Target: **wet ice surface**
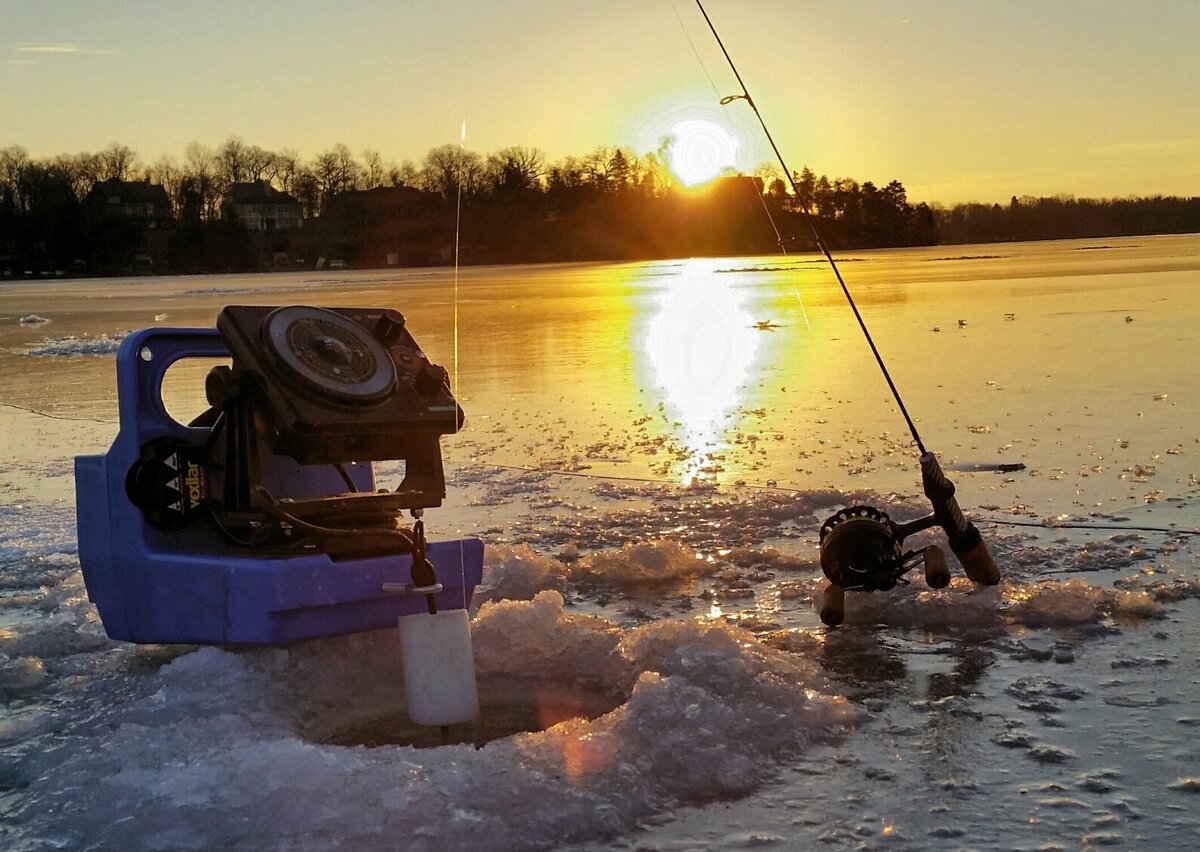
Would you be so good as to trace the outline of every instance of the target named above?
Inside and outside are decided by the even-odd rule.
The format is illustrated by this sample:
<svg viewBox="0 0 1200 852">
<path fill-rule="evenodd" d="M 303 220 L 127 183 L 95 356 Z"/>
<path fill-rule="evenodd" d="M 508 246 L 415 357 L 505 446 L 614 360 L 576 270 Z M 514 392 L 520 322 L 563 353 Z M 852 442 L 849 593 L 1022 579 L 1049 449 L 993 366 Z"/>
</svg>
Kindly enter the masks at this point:
<svg viewBox="0 0 1200 852">
<path fill-rule="evenodd" d="M 14 306 L 0 349 L 45 387 L 65 387 L 63 400 L 8 371 L 0 424 L 0 686 L 0 836 L 10 848 L 252 849 L 819 848 L 905 849 L 1194 848 L 1200 775 L 1200 692 L 1195 651 L 1200 635 L 1197 523 L 1195 404 L 1185 379 L 1162 373 L 1153 387 L 1108 365 L 1089 385 L 1106 389 L 1103 401 L 1045 375 L 1075 369 L 1050 363 L 1026 385 L 1013 386 L 1020 373 L 944 374 L 914 398 L 953 398 L 923 420 L 947 462 L 1026 461 L 1025 472 L 950 473 L 1006 575 L 998 588 L 976 589 L 958 574 L 946 590 L 929 590 L 920 578 L 887 594 L 848 595 L 846 625 L 826 630 L 813 609 L 822 584 L 816 541 L 821 521 L 843 506 L 871 502 L 900 522 L 924 514 L 913 453 L 888 406 L 859 388 L 856 362 L 837 368 L 844 386 L 791 374 L 770 352 L 805 328 L 801 315 L 748 309 L 747 317 L 791 326 L 754 329 L 756 359 L 728 417 L 717 419 L 651 381 L 676 369 L 647 348 L 639 390 L 623 391 L 597 373 L 598 392 L 579 392 L 559 362 L 580 356 L 535 337 L 548 372 L 463 373 L 471 430 L 446 441 L 451 497 L 427 517 L 433 536 L 480 535 L 489 548 L 472 624 L 483 706 L 496 725 L 485 737 L 458 731 L 449 747 L 408 746 L 395 636 L 389 631 L 268 649 L 136 646 L 108 641 L 83 590 L 75 542 L 71 455 L 102 450 L 112 440 L 111 355 L 83 344 L 157 321 L 201 325 L 171 293 L 222 304 L 259 291 L 260 301 L 334 303 L 353 285 L 372 303 L 369 277 L 301 282 L 281 299 L 279 280 L 156 284 L 167 295 L 103 321 L 55 314 L 43 296 Z M 1037 323 L 1035 302 L 988 306 L 995 320 L 934 301 L 940 340 L 982 359 L 969 337 Z M 717 263 L 721 279 L 774 274 L 774 261 Z M 1122 332 L 1162 322 L 1153 311 L 1114 314 Z M 502 365 L 513 350 L 506 325 L 486 339 Z M 436 354 L 434 334 L 404 306 L 419 340 Z M 918 263 L 938 267 L 991 258 L 944 258 L 945 249 Z M 469 295 L 507 309 L 512 298 L 485 289 Z M 877 315 L 878 336 L 898 335 L 904 323 Z M 603 337 L 586 345 L 619 360 L 622 348 Z M 1070 529 L 1073 522 L 1167 530 Z M 809 296 L 804 309 L 819 326 L 821 299 Z M 894 366 L 905 372 L 921 359 L 902 352 Z M 646 338 L 663 334 L 647 306 Z M 16 320 L 36 313 L 52 322 L 24 327 Z M 1196 307 L 1173 304 L 1182 323 Z M 1144 305 L 1169 291 L 1148 287 Z"/>
<path fill-rule="evenodd" d="M 393 848 L 399 836 L 408 848 L 720 847 L 1041 848 L 1047 844 L 1190 849 L 1198 768 L 1195 641 L 1200 617 L 1194 545 L 1179 536 L 1110 533 L 1088 536 L 1055 530 L 988 529 L 988 540 L 1007 577 L 999 588 L 977 589 L 958 576 L 947 590 L 928 590 L 919 579 L 886 595 L 850 596 L 846 627 L 827 631 L 811 609 L 820 584 L 814 537 L 820 518 L 846 502 L 874 499 L 899 519 L 922 510 L 917 500 L 823 490 L 800 494 L 601 482 L 475 467 L 452 471 L 463 524 L 483 526 L 490 548 L 473 634 L 484 709 L 542 694 L 549 713 L 563 694 L 603 698 L 599 716 L 488 742 L 420 749 L 392 742 L 367 747 L 332 744 L 335 732 L 402 718 L 398 656 L 391 631 L 263 649 L 139 647 L 107 641 L 81 586 L 69 505 L 5 506 L 0 517 L 0 607 L 0 685 L 8 704 L 0 727 L 5 807 L 15 849 L 52 843 L 139 848 Z"/>
</svg>

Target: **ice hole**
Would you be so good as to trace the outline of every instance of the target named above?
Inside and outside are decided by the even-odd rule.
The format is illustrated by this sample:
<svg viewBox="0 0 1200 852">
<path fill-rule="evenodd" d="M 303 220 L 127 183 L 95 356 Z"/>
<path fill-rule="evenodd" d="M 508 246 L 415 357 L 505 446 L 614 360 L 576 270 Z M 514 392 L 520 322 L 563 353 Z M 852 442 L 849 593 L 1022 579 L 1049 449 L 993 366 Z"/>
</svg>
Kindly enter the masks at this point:
<svg viewBox="0 0 1200 852">
<path fill-rule="evenodd" d="M 325 745 L 379 747 L 384 746 L 410 746 L 418 748 L 471 744 L 478 748 L 488 743 L 518 734 L 542 731 L 571 718 L 594 719 L 620 706 L 626 698 L 572 684 L 529 683 L 508 680 L 501 682 L 479 682 L 481 714 L 475 723 L 451 726 L 444 740 L 441 728 L 416 725 L 410 721 L 402 703 L 351 710 L 313 721 L 301 733 L 309 741 Z"/>
</svg>

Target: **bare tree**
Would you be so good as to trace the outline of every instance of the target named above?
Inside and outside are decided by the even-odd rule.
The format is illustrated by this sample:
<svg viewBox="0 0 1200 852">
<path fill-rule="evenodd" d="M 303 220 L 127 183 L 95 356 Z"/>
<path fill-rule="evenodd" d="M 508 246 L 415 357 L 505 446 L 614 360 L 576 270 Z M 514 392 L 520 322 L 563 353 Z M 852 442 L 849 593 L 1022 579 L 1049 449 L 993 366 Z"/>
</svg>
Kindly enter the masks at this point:
<svg viewBox="0 0 1200 852">
<path fill-rule="evenodd" d="M 382 186 L 385 180 L 387 169 L 379 152 L 371 149 L 363 150 L 363 182 L 364 188 L 374 188 Z"/>
<path fill-rule="evenodd" d="M 239 137 L 231 136 L 218 148 L 215 157 L 217 166 L 220 175 L 226 183 L 236 183 L 244 181 L 245 155 L 245 145 Z"/>
<path fill-rule="evenodd" d="M 69 177 L 75 197 L 81 201 L 87 194 L 95 183 L 94 168 L 90 165 L 96 155 L 86 154 L 77 155 L 59 155 L 54 158 L 53 163 L 61 172 Z"/>
<path fill-rule="evenodd" d="M 271 179 L 283 192 L 292 193 L 296 178 L 301 170 L 300 162 L 298 153 L 292 149 L 285 148 L 275 154 L 269 174 Z"/>
<path fill-rule="evenodd" d="M 362 170 L 347 147 L 343 144 L 339 143 L 332 148 L 316 155 L 312 162 L 310 169 L 316 180 L 320 199 L 319 206 L 323 214 L 331 198 L 340 192 L 359 188 L 362 178 Z"/>
<path fill-rule="evenodd" d="M 389 167 L 387 177 L 389 185 L 414 187 L 418 186 L 420 178 L 420 172 L 412 161 L 406 160 L 397 166 L 393 164 Z"/>
<path fill-rule="evenodd" d="M 0 203 L 10 204 L 18 211 L 25 210 L 26 202 L 24 190 L 24 174 L 30 163 L 27 151 L 23 147 L 14 145 L 4 149 L 0 150 Z"/>
<path fill-rule="evenodd" d="M 599 146 L 581 159 L 579 163 L 584 182 L 603 192 L 608 191 L 612 177 L 610 167 L 614 149 L 604 146 Z"/>
<path fill-rule="evenodd" d="M 206 219 L 215 220 L 219 214 L 220 200 L 228 185 L 222 173 L 217 154 L 209 147 L 193 141 L 187 148 L 185 152 L 184 178 L 186 191 L 196 194 L 200 207 L 200 214 Z"/>
<path fill-rule="evenodd" d="M 302 168 L 294 174 L 289 191 L 300 202 L 302 209 L 302 213 L 305 218 L 312 218 L 320 212 L 321 195 L 318 180 L 312 171 L 306 168 Z"/>
<path fill-rule="evenodd" d="M 122 180 L 129 180 L 134 178 L 137 167 L 137 155 L 130 147 L 113 142 L 108 148 L 96 155 L 96 179 L 101 181 L 113 179 Z"/>
<path fill-rule="evenodd" d="M 641 194 L 647 197 L 661 197 L 670 186 L 669 168 L 666 161 L 657 152 L 649 152 L 638 159 L 637 170 L 637 185 Z"/>
<path fill-rule="evenodd" d="M 488 156 L 485 168 L 485 182 L 492 193 L 507 193 L 540 189 L 545 169 L 544 155 L 539 149 L 520 146 L 512 146 L 500 150 Z"/>
<path fill-rule="evenodd" d="M 276 155 L 272 152 L 255 145 L 246 147 L 244 161 L 244 172 L 246 181 L 253 181 L 270 180 L 273 176 L 273 172 L 276 159 Z"/>
<path fill-rule="evenodd" d="M 147 179 L 163 186 L 171 202 L 175 215 L 179 216 L 183 210 L 184 201 L 185 171 L 172 156 L 165 155 L 156 160 L 145 172 Z"/>
<path fill-rule="evenodd" d="M 483 174 L 483 161 L 479 155 L 455 145 L 448 144 L 430 150 L 425 158 L 420 178 L 421 188 L 442 194 L 443 198 L 448 199 L 456 197 L 460 190 L 467 196 L 473 195 L 481 185 Z"/>
</svg>

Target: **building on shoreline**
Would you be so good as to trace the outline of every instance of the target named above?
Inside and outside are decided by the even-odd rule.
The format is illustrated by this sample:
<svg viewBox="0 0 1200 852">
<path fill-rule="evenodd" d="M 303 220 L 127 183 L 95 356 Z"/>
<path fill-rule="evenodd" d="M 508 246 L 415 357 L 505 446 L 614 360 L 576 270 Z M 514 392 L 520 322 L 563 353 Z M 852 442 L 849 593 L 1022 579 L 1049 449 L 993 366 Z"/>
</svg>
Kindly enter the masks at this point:
<svg viewBox="0 0 1200 852">
<path fill-rule="evenodd" d="M 221 218 L 235 220 L 249 231 L 299 230 L 304 225 L 301 203 L 290 194 L 275 188 L 268 181 L 261 180 L 253 182 L 232 184 L 221 199 Z"/>
<path fill-rule="evenodd" d="M 128 181 L 117 179 L 110 179 L 94 183 L 83 202 L 85 213 L 91 221 L 118 221 L 137 222 L 146 228 L 169 227 L 174 224 L 173 208 L 165 188 L 161 184 L 151 183 L 148 179 L 141 181 Z"/>
</svg>

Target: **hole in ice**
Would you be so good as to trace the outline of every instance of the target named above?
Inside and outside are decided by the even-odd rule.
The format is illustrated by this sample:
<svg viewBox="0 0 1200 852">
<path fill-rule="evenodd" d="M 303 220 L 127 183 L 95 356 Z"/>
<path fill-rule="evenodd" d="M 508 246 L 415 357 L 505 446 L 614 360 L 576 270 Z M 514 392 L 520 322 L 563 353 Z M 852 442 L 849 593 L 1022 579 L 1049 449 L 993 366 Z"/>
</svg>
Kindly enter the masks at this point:
<svg viewBox="0 0 1200 852">
<path fill-rule="evenodd" d="M 572 685 L 540 682 L 534 683 L 507 680 L 503 682 L 480 681 L 479 688 L 481 714 L 477 723 L 450 726 L 448 739 L 444 742 L 440 728 L 416 725 L 410 721 L 402 703 L 380 706 L 315 721 L 300 733 L 308 740 L 326 745 L 380 747 L 389 746 L 435 747 L 445 744 L 483 746 L 490 742 L 521 733 L 543 731 L 563 721 L 574 718 L 594 719 L 619 707 L 625 698 Z"/>
</svg>

